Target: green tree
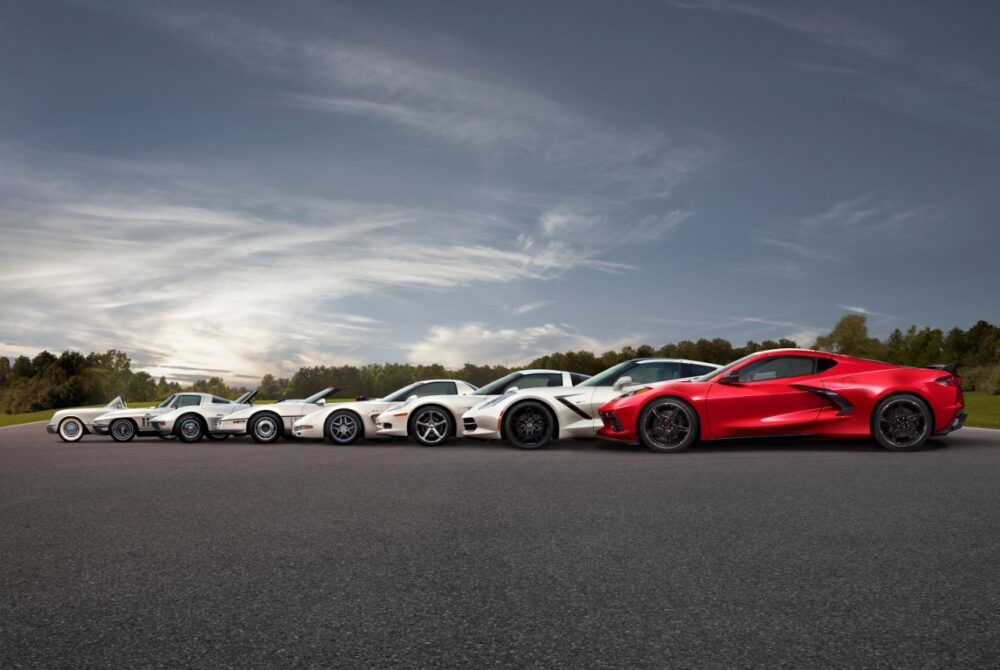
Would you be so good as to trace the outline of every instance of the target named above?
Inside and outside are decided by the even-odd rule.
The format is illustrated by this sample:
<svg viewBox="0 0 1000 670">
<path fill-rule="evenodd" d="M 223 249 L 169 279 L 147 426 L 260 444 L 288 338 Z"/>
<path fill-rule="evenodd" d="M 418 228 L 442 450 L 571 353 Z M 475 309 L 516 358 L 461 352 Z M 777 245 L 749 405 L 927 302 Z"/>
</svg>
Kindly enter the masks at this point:
<svg viewBox="0 0 1000 670">
<path fill-rule="evenodd" d="M 883 350 L 882 344 L 878 339 L 869 336 L 866 316 L 858 314 L 849 314 L 841 318 L 830 333 L 817 338 L 814 349 L 869 358 L 879 358 Z"/>
</svg>

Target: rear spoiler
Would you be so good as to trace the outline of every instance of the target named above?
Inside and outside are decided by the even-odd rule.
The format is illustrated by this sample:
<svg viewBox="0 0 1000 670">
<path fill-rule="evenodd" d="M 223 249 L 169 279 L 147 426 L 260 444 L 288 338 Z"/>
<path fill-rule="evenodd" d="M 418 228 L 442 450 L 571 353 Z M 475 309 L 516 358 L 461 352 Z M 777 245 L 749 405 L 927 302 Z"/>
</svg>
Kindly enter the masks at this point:
<svg viewBox="0 0 1000 670">
<path fill-rule="evenodd" d="M 949 364 L 938 364 L 928 365 L 924 368 L 931 369 L 940 370 L 954 374 L 957 372 L 958 364 L 956 363 Z"/>
</svg>

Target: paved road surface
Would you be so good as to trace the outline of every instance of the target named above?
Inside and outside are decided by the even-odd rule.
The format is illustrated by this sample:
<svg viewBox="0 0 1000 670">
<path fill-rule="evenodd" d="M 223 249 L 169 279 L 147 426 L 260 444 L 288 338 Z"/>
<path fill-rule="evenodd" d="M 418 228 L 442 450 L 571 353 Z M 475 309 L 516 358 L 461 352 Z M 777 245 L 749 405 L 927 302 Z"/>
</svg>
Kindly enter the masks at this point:
<svg viewBox="0 0 1000 670">
<path fill-rule="evenodd" d="M 126 447 L 92 438 L 67 446 L 36 425 L 0 431 L 0 667 L 501 667 L 998 667 L 1000 663 L 1000 431 L 964 429 L 924 453 L 890 454 L 863 443 L 771 443 L 697 447 L 681 454 L 659 455 L 632 448 L 577 441 L 535 453 L 465 442 L 430 449 L 403 444 L 338 447 L 300 442 L 258 446 L 246 441 L 184 445 L 144 439 Z"/>
</svg>

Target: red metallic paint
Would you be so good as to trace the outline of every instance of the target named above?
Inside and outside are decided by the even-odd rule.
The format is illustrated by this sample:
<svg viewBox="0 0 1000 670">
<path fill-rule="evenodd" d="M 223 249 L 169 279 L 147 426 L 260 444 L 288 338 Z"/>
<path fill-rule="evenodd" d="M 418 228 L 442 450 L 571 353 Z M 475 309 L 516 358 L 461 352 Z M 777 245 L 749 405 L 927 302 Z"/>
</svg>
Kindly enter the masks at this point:
<svg viewBox="0 0 1000 670">
<path fill-rule="evenodd" d="M 748 357 L 706 381 L 674 381 L 653 385 L 649 391 L 612 400 L 599 408 L 605 425 L 597 432 L 602 438 L 633 443 L 639 443 L 637 420 L 642 409 L 651 401 L 668 396 L 684 399 L 697 411 L 701 423 L 700 440 L 752 437 L 806 435 L 827 438 L 871 438 L 871 415 L 880 400 L 895 393 L 911 393 L 923 398 L 932 410 L 935 434 L 945 431 L 965 405 L 960 383 L 951 373 L 936 369 L 902 367 L 876 361 L 816 351 L 791 349 L 766 351 Z M 726 384 L 719 380 L 763 359 L 778 356 L 803 356 L 832 360 L 832 367 L 822 372 L 799 376 Z M 853 407 L 846 410 L 831 400 L 815 392 L 796 388 L 792 385 L 803 385 L 835 392 Z"/>
</svg>

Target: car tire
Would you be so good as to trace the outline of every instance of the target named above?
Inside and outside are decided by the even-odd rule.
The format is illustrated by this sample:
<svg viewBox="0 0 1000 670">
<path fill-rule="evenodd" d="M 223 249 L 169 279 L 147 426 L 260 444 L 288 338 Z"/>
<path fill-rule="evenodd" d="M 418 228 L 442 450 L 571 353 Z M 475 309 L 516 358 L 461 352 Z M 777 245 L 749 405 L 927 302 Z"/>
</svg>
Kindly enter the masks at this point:
<svg viewBox="0 0 1000 670">
<path fill-rule="evenodd" d="M 135 437 L 137 433 L 137 426 L 131 419 L 123 418 L 112 421 L 109 427 L 109 433 L 113 440 L 117 442 L 124 443 L 132 441 Z"/>
<path fill-rule="evenodd" d="M 187 443 L 195 443 L 201 440 L 207 431 L 204 420 L 196 414 L 188 414 L 179 418 L 175 424 L 174 431 L 180 441 Z"/>
<path fill-rule="evenodd" d="M 348 445 L 353 444 L 359 440 L 363 432 L 363 425 L 359 416 L 354 412 L 347 410 L 339 410 L 330 414 L 326 421 L 324 431 L 327 438 L 336 445 Z"/>
<path fill-rule="evenodd" d="M 503 422 L 503 437 L 514 446 L 521 449 L 530 450 L 543 448 L 552 440 L 556 425 L 554 417 L 550 410 L 544 403 L 537 401 L 527 401 L 516 404 L 505 412 Z"/>
<path fill-rule="evenodd" d="M 67 417 L 60 422 L 58 428 L 58 434 L 63 441 L 72 443 L 80 440 L 86 432 L 84 425 L 77 417 Z"/>
<path fill-rule="evenodd" d="M 206 433 L 206 438 L 213 441 L 223 441 L 229 439 L 229 434 L 225 433 Z"/>
<path fill-rule="evenodd" d="M 874 440 L 885 450 L 897 452 L 909 452 L 921 449 L 933 433 L 933 416 L 926 402 L 915 394 L 902 393 L 889 396 L 880 401 L 873 412 L 871 420 L 871 433 Z"/>
<path fill-rule="evenodd" d="M 265 412 L 256 415 L 252 418 L 248 426 L 248 433 L 255 442 L 261 444 L 267 444 L 274 443 L 282 434 L 282 422 L 279 416 L 271 412 Z"/>
<path fill-rule="evenodd" d="M 454 421 L 449 411 L 443 407 L 436 405 L 430 405 L 416 410 L 411 418 L 409 434 L 417 440 L 422 446 L 437 446 L 448 440 L 454 432 Z"/>
<path fill-rule="evenodd" d="M 640 413 L 637 423 L 637 433 L 643 446 L 657 453 L 669 453 L 684 450 L 696 442 L 700 433 L 700 420 L 694 408 L 685 401 L 672 397 L 655 398 L 646 405 Z"/>
</svg>

